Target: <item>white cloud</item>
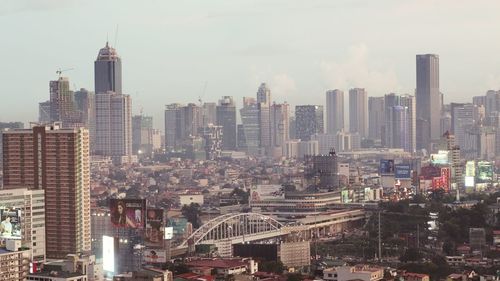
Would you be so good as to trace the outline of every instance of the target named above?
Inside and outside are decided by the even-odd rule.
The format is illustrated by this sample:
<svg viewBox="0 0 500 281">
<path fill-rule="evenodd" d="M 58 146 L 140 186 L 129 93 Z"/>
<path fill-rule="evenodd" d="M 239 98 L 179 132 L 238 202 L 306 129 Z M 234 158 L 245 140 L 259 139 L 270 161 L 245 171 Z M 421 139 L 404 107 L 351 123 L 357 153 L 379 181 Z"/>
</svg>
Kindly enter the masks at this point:
<svg viewBox="0 0 500 281">
<path fill-rule="evenodd" d="M 284 73 L 273 75 L 270 85 L 272 95 L 272 99 L 279 103 L 289 100 L 293 94 L 297 93 L 297 88 L 294 80 L 288 75 Z"/>
<path fill-rule="evenodd" d="M 5 15 L 19 13 L 29 11 L 33 11 L 48 10 L 62 8 L 66 7 L 75 3 L 75 0 L 63 0 L 65 1 L 57 0 L 0 0 L 0 15 Z"/>
<path fill-rule="evenodd" d="M 391 92 L 399 91 L 401 88 L 396 74 L 394 70 L 390 68 L 384 69 L 376 69 L 369 64 L 368 57 L 369 50 L 365 44 L 358 44 L 350 47 L 348 56 L 346 60 L 340 62 L 332 61 L 322 61 L 320 64 L 321 71 L 325 85 L 330 89 L 340 89 L 347 90 L 354 87 L 366 88 L 371 95 L 382 95 Z"/>
</svg>

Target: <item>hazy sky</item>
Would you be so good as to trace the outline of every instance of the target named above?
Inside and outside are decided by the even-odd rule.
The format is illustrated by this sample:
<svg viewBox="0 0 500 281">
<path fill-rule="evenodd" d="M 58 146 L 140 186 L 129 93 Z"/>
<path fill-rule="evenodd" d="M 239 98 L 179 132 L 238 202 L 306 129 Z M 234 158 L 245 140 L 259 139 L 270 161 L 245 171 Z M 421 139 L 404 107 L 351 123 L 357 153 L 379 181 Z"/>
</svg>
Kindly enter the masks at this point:
<svg viewBox="0 0 500 281">
<path fill-rule="evenodd" d="M 415 86 L 415 53 L 435 53 L 440 55 L 441 88 L 446 100 L 469 101 L 473 95 L 482 95 L 489 89 L 500 89 L 500 1 L 440 0 L 241 0 L 173 0 L 0 0 L 0 121 L 37 120 L 38 103 L 49 98 L 48 81 L 57 77 L 55 71 L 59 68 L 75 68 L 66 73 L 74 87 L 93 89 L 93 61 L 108 36 L 111 44 L 115 44 L 115 31 L 118 24 L 117 49 L 123 60 L 123 90 L 132 96 L 134 113 L 143 108 L 145 113 L 155 117 L 155 127 L 163 127 L 163 109 L 165 104 L 176 102 L 196 102 L 208 82 L 203 101 L 215 101 L 222 95 L 233 95 L 240 106 L 242 96 L 254 96 L 261 81 L 268 82 L 274 100 L 287 101 L 292 104 L 324 104 L 324 91 L 336 88 L 365 87 L 371 96 L 380 96 L 389 92 L 413 93 Z"/>
</svg>

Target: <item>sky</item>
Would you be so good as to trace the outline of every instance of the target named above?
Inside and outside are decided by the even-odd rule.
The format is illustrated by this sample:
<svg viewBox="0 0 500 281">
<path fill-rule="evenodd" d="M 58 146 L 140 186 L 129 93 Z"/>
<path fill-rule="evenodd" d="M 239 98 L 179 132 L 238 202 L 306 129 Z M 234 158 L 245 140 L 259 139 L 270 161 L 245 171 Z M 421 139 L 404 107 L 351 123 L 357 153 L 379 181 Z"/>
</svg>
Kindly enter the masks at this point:
<svg viewBox="0 0 500 281">
<path fill-rule="evenodd" d="M 243 96 L 254 96 L 260 83 L 265 82 L 270 86 L 273 100 L 292 104 L 325 104 L 325 90 L 338 88 L 347 92 L 350 87 L 365 87 L 369 96 L 381 96 L 390 92 L 414 94 L 415 84 L 415 54 L 434 53 L 440 55 L 440 84 L 446 101 L 466 102 L 490 89 L 500 89 L 500 0 L 490 0 L 246 0 L 0 0 L 0 121 L 35 121 L 38 115 L 38 103 L 49 98 L 49 80 L 57 79 L 56 70 L 73 68 L 63 74 L 70 79 L 71 87 L 93 89 L 93 63 L 99 50 L 107 40 L 115 47 L 122 58 L 124 93 L 131 94 L 134 114 L 143 113 L 154 117 L 155 128 L 163 128 L 163 105 L 176 102 L 216 101 L 222 96 L 233 96 L 240 107 Z"/>
</svg>

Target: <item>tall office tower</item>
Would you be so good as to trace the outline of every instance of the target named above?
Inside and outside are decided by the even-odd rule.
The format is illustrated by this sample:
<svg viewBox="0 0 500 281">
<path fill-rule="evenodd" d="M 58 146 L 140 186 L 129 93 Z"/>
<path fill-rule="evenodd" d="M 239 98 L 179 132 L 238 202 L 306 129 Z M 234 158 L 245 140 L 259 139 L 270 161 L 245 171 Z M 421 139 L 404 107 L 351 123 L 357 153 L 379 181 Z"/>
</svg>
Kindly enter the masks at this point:
<svg viewBox="0 0 500 281">
<path fill-rule="evenodd" d="M 132 105 L 130 96 L 122 94 L 121 60 L 115 49 L 109 46 L 107 41 L 106 46 L 100 49 L 96 60 L 94 64 L 95 76 L 95 81 L 96 105 L 95 109 L 96 115 L 96 139 L 94 152 L 98 155 L 108 156 L 112 157 L 114 161 L 118 163 L 131 161 L 132 151 L 132 132 L 131 109 Z"/>
<path fill-rule="evenodd" d="M 336 134 L 337 131 L 344 129 L 344 92 L 340 90 L 337 89 L 333 90 L 328 90 L 326 93 L 326 122 L 327 128 L 326 132 L 329 134 Z"/>
<path fill-rule="evenodd" d="M 474 96 L 473 99 L 473 104 L 477 106 L 485 106 L 486 104 L 486 96 Z"/>
<path fill-rule="evenodd" d="M 485 96 L 485 109 L 486 117 L 492 116 L 491 115 L 495 112 L 500 111 L 500 91 L 488 90 Z"/>
<path fill-rule="evenodd" d="M 456 142 L 460 147 L 460 148 L 464 149 L 466 144 L 466 132 L 472 128 L 475 124 L 474 115 L 474 105 L 469 103 L 451 103 L 451 133 L 455 135 Z"/>
<path fill-rule="evenodd" d="M 175 103 L 164 106 L 165 107 L 164 121 L 165 127 L 165 143 L 164 145 L 167 150 L 175 149 L 179 145 L 178 140 L 180 137 L 180 112 L 181 104 Z"/>
<path fill-rule="evenodd" d="M 140 115 L 136 115 L 132 117 L 132 149 L 133 153 L 138 155 L 142 154 L 149 155 L 153 152 L 153 141 L 152 136 L 153 130 L 153 117 Z"/>
<path fill-rule="evenodd" d="M 256 94 L 257 98 L 257 104 L 259 111 L 259 117 L 260 139 L 260 146 L 264 151 L 269 152 L 272 145 L 271 119 L 271 92 L 265 83 L 261 83 Z"/>
<path fill-rule="evenodd" d="M 81 122 L 89 131 L 91 152 L 92 152 L 95 144 L 96 138 L 95 101 L 95 93 L 86 89 L 82 88 L 74 93 L 74 100 L 76 108 L 80 113 L 81 118 Z"/>
<path fill-rule="evenodd" d="M 258 89 L 257 94 L 257 103 L 262 103 L 271 104 L 271 92 L 269 88 L 267 87 L 266 83 L 261 83 L 261 84 Z"/>
<path fill-rule="evenodd" d="M 324 155 L 326 155 L 333 149 L 337 150 L 337 141 L 336 139 L 337 135 L 335 134 L 315 134 L 311 136 L 311 140 L 318 141 L 319 149 L 319 154 Z"/>
<path fill-rule="evenodd" d="M 199 128 L 203 128 L 203 115 L 202 108 L 193 103 L 189 103 L 189 104 L 180 108 L 180 128 L 179 133 L 180 133 L 179 137 L 181 141 L 189 140 L 189 138 L 198 136 Z"/>
<path fill-rule="evenodd" d="M 358 132 L 361 137 L 368 137 L 368 130 L 367 97 L 367 93 L 364 88 L 355 88 L 349 90 L 349 121 L 350 133 Z"/>
<path fill-rule="evenodd" d="M 45 202 L 43 190 L 29 190 L 25 188 L 18 189 L 10 189 L 0 190 L 0 213 L 13 217 L 17 222 L 21 222 L 18 230 L 12 231 L 11 238 L 16 239 L 20 239 L 23 247 L 27 248 L 30 253 L 30 260 L 36 264 L 45 262 Z M 11 219 L 12 224 L 15 222 Z M 17 229 L 17 225 L 13 227 Z"/>
<path fill-rule="evenodd" d="M 464 158 L 468 160 L 484 159 L 485 160 L 493 160 L 496 155 L 496 142 L 495 144 L 496 135 L 493 127 L 487 126 L 482 126 L 476 125 L 466 129 L 465 134 L 465 143 L 463 147 L 461 147 L 461 153 Z"/>
<path fill-rule="evenodd" d="M 295 137 L 303 141 L 308 141 L 311 139 L 311 135 L 324 133 L 323 112 L 323 106 L 317 105 L 299 105 L 295 107 Z"/>
<path fill-rule="evenodd" d="M 216 115 L 217 125 L 223 127 L 222 145 L 224 150 L 235 150 L 237 141 L 236 132 L 236 107 L 232 97 L 230 96 L 223 96 L 216 108 Z"/>
<path fill-rule="evenodd" d="M 278 104 L 274 103 L 271 107 L 271 134 L 272 146 L 277 147 L 281 147 L 290 139 L 289 134 L 289 104 L 285 102 L 284 104 Z"/>
<path fill-rule="evenodd" d="M 244 151 L 250 155 L 260 155 L 260 122 L 259 116 L 260 112 L 255 98 L 247 97 L 243 97 L 243 106 L 240 110 L 240 115 L 242 124 L 241 129 L 238 140 L 238 148 Z"/>
<path fill-rule="evenodd" d="M 45 191 L 45 230 L 46 252 L 47 258 L 64 258 L 69 254 L 85 253 L 90 251 L 90 175 L 89 152 L 89 134 L 86 128 L 61 129 L 57 123 L 50 126 L 35 126 L 31 129 L 14 130 L 3 133 L 4 165 L 3 169 L 4 181 L 4 189 L 26 188 Z"/>
<path fill-rule="evenodd" d="M 215 160 L 220 157 L 222 149 L 222 132 L 223 128 L 221 126 L 217 126 L 210 123 L 209 125 L 200 129 L 201 133 L 201 137 L 203 138 L 204 142 L 204 147 L 206 155 L 205 154 L 205 159 L 210 160 Z"/>
<path fill-rule="evenodd" d="M 368 136 L 370 139 L 374 139 L 381 140 L 383 132 L 382 131 L 385 125 L 385 101 L 384 97 L 368 97 L 368 109 L 369 123 L 368 121 L 369 131 Z"/>
<path fill-rule="evenodd" d="M 95 153 L 98 155 L 108 156 L 112 157 L 115 162 L 127 162 L 131 160 L 129 158 L 132 154 L 132 137 L 131 104 L 130 96 L 110 92 L 102 93 L 96 94 L 96 134 Z"/>
<path fill-rule="evenodd" d="M 430 140 L 438 140 L 440 137 L 440 121 L 442 104 L 441 103 L 441 96 L 439 88 L 439 59 L 438 55 L 432 54 L 416 55 L 416 111 L 417 118 L 429 124 L 421 126 L 423 128 L 428 127 L 430 139 L 421 139 L 421 143 L 417 143 L 417 149 L 430 148 Z M 421 135 L 427 135 L 424 131 Z"/>
<path fill-rule="evenodd" d="M 397 95 L 392 93 L 385 96 L 385 127 L 386 145 L 391 148 L 401 148 L 408 152 L 412 153 L 416 151 L 416 114 L 415 105 L 416 107 L 415 97 L 410 95 Z"/>
<path fill-rule="evenodd" d="M 203 104 L 203 127 L 207 127 L 209 123 L 210 124 L 216 124 L 216 108 L 217 104 L 213 102 L 207 102 Z"/>
<path fill-rule="evenodd" d="M 115 49 L 109 46 L 107 41 L 104 48 L 100 49 L 96 60 L 94 64 L 95 74 L 95 94 L 104 93 L 109 91 L 114 92 L 118 94 L 122 94 L 122 78 L 121 59 L 118 55 Z"/>
<path fill-rule="evenodd" d="M 50 91 L 50 116 L 51 122 L 62 122 L 63 127 L 68 128 L 76 127 L 81 126 L 81 119 L 80 112 L 77 111 L 75 107 L 74 92 L 70 90 L 69 82 L 68 78 L 60 76 L 58 80 L 50 81 L 49 85 Z"/>
<path fill-rule="evenodd" d="M 51 119 L 50 111 L 51 103 L 49 99 L 48 101 L 42 102 L 39 103 L 39 113 L 38 122 L 41 123 L 49 123 Z"/>
</svg>

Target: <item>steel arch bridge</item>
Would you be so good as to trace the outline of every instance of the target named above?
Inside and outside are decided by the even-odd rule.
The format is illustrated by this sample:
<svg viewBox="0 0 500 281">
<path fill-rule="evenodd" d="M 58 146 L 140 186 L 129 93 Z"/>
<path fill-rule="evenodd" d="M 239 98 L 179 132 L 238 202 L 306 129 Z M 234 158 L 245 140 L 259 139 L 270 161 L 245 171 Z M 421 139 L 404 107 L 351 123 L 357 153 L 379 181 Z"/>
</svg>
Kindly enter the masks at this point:
<svg viewBox="0 0 500 281">
<path fill-rule="evenodd" d="M 235 239 L 241 239 L 245 242 L 245 236 L 247 241 L 252 241 L 267 238 L 267 236 L 274 237 L 280 232 L 280 230 L 284 225 L 271 217 L 257 213 L 234 213 L 219 216 L 207 222 L 199 228 L 182 243 L 179 247 L 185 247 L 189 244 L 210 244 L 220 240 Z"/>
</svg>

